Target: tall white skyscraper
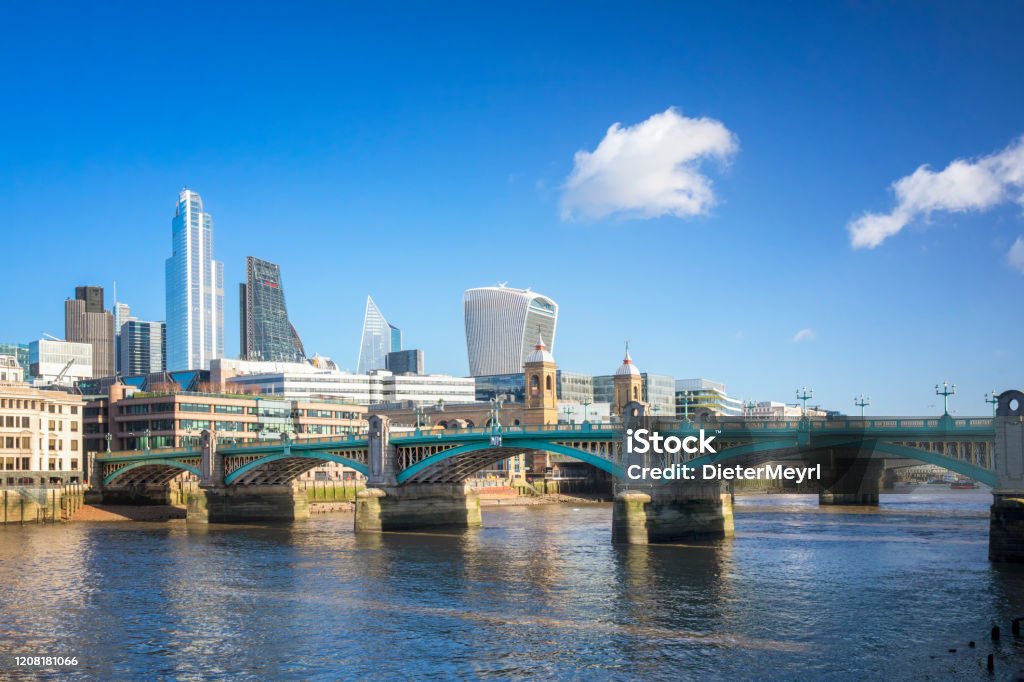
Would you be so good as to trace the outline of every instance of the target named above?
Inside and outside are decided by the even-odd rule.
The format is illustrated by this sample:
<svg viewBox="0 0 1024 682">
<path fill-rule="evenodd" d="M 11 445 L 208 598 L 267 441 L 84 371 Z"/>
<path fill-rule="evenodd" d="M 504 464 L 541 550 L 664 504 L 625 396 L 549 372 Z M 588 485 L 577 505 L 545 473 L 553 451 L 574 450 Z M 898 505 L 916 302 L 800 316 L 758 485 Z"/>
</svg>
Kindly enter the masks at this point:
<svg viewBox="0 0 1024 682">
<path fill-rule="evenodd" d="M 386 357 L 388 353 L 401 350 L 401 330 L 397 327 L 388 323 L 372 298 L 368 295 L 365 309 L 357 371 L 362 374 L 374 369 L 384 369 L 386 365 Z"/>
<path fill-rule="evenodd" d="M 527 289 L 517 289 L 501 285 L 470 289 L 464 293 L 465 325 L 470 376 L 484 376 L 521 373 L 525 359 L 533 349 L 539 335 L 548 342 L 548 351 L 554 352 L 558 305 L 552 299 Z"/>
<path fill-rule="evenodd" d="M 200 195 L 185 188 L 179 196 L 176 212 L 172 222 L 173 255 L 166 261 L 166 341 L 168 370 L 209 369 L 211 359 L 223 357 L 224 352 L 224 322 L 223 263 L 213 260 L 213 217 L 204 212 Z"/>
</svg>

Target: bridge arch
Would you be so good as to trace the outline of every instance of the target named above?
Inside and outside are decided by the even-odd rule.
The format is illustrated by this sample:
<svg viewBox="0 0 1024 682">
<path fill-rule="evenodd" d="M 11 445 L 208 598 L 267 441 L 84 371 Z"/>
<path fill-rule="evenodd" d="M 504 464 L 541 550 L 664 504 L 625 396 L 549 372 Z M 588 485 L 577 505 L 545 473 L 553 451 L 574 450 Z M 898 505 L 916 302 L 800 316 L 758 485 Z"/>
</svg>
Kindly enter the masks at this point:
<svg viewBox="0 0 1024 682">
<path fill-rule="evenodd" d="M 625 474 L 618 464 L 594 454 L 574 447 L 542 441 L 516 439 L 508 442 L 508 444 L 496 447 L 485 441 L 463 445 L 431 455 L 399 472 L 396 480 L 400 484 L 428 477 L 432 471 L 439 471 L 444 467 L 450 467 L 454 460 L 471 458 L 483 468 L 488 464 L 527 451 L 545 451 L 565 455 L 592 465 L 616 477 L 621 477 Z"/>
<path fill-rule="evenodd" d="M 957 459 L 932 451 L 907 446 L 883 440 L 876 440 L 870 445 L 873 452 L 939 466 L 958 474 L 969 477 L 991 487 L 996 485 L 997 478 L 994 472 L 962 460 Z M 792 455 L 802 450 L 806 452 L 816 450 L 855 444 L 838 442 L 807 448 L 802 448 L 792 441 L 773 440 L 754 442 L 727 448 L 715 454 L 698 457 L 684 463 L 690 466 L 697 467 L 707 464 L 721 464 L 747 456 L 760 461 L 770 461 L 772 453 Z M 757 462 L 751 462 L 755 467 Z"/>
<path fill-rule="evenodd" d="M 187 471 L 200 478 L 201 472 L 197 468 L 172 459 L 159 459 L 135 462 L 114 471 L 104 477 L 103 482 L 104 487 L 112 484 L 129 472 L 144 469 L 153 469 L 152 473 L 156 474 L 161 471 L 166 474 L 166 480 L 169 480 L 183 471 Z"/>
<path fill-rule="evenodd" d="M 290 480 L 324 462 L 333 462 L 352 468 L 365 476 L 369 473 L 367 465 L 357 461 L 334 453 L 310 451 L 290 451 L 270 454 L 245 464 L 226 475 L 224 481 L 225 485 L 234 484 L 242 479 L 250 478 L 256 473 L 274 464 L 279 465 L 274 468 L 280 479 Z"/>
</svg>

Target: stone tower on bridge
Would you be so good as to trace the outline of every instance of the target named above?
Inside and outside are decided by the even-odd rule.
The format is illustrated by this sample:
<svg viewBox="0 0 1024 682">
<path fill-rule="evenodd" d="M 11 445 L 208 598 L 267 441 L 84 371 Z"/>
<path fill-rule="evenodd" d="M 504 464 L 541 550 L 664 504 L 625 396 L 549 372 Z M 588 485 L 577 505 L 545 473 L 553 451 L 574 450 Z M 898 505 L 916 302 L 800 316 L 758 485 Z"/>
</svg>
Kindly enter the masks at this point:
<svg viewBox="0 0 1024 682">
<path fill-rule="evenodd" d="M 539 335 L 535 349 L 527 357 L 523 364 L 526 395 L 522 424 L 532 426 L 558 424 L 557 388 L 557 365 L 552 355 L 546 348 L 543 337 Z"/>
<path fill-rule="evenodd" d="M 613 378 L 614 398 L 611 408 L 612 414 L 619 415 L 624 414 L 624 407 L 631 402 L 642 403 L 643 389 L 643 379 L 641 373 L 630 357 L 627 343 L 623 362 L 616 371 Z"/>
</svg>

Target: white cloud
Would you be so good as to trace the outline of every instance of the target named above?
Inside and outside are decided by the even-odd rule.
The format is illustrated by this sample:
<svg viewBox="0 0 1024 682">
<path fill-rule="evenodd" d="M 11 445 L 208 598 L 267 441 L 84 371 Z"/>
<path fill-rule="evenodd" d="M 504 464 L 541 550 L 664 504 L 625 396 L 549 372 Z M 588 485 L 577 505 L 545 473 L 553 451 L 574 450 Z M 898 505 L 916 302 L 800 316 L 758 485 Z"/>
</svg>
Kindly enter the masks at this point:
<svg viewBox="0 0 1024 682">
<path fill-rule="evenodd" d="M 1024 273 L 1024 237 L 1018 237 L 1011 247 L 1008 253 L 1008 261 L 1011 266 Z"/>
<path fill-rule="evenodd" d="M 1024 136 L 1005 149 L 973 161 L 956 159 L 944 169 L 935 173 L 928 165 L 922 165 L 912 174 L 898 180 L 892 185 L 897 201 L 896 207 L 889 213 L 867 213 L 847 224 L 852 246 L 856 248 L 874 248 L 919 217 L 927 218 L 935 211 L 957 212 L 986 210 L 1006 201 L 1015 201 L 1024 205 Z"/>
<path fill-rule="evenodd" d="M 575 153 L 573 170 L 566 180 L 561 201 L 562 220 L 579 218 L 598 219 L 614 214 L 646 219 L 667 215 L 683 218 L 706 213 L 715 202 L 711 180 L 701 173 L 700 163 L 707 158 L 725 162 L 738 150 L 738 139 L 719 121 L 707 118 L 689 118 L 682 115 L 673 107 L 636 125 L 624 127 L 614 123 L 593 152 L 582 150 Z"/>
<path fill-rule="evenodd" d="M 792 338 L 792 342 L 796 343 L 813 340 L 815 339 L 815 332 L 811 329 L 805 328 L 798 331 Z"/>
</svg>

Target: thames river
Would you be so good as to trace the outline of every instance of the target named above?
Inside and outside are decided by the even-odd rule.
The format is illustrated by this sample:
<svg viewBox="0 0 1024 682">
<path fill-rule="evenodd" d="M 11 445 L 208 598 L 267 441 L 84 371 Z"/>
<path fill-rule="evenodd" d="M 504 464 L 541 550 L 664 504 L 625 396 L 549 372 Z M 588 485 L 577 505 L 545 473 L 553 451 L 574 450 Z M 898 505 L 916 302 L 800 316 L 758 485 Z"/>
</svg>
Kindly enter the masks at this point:
<svg viewBox="0 0 1024 682">
<path fill-rule="evenodd" d="M 1009 621 L 1024 614 L 1024 567 L 994 566 L 986 560 L 989 493 L 922 490 L 920 494 L 883 495 L 881 508 L 818 509 L 816 497 L 779 495 L 737 498 L 735 539 L 681 546 L 628 547 L 610 545 L 610 504 L 484 508 L 484 529 L 444 534 L 353 535 L 349 514 L 324 515 L 288 526 L 188 526 L 183 522 L 81 523 L 0 528 L 0 677 L 83 679 L 455 679 L 459 678 L 746 679 L 976 678 L 984 673 L 986 654 L 996 651 L 996 680 L 1021 670 L 1020 643 L 1010 634 Z M 75 656 L 78 665 L 61 669 L 15 668 L 15 656 Z M 1003 625 L 1003 639 L 994 646 L 988 635 L 993 624 Z"/>
</svg>

